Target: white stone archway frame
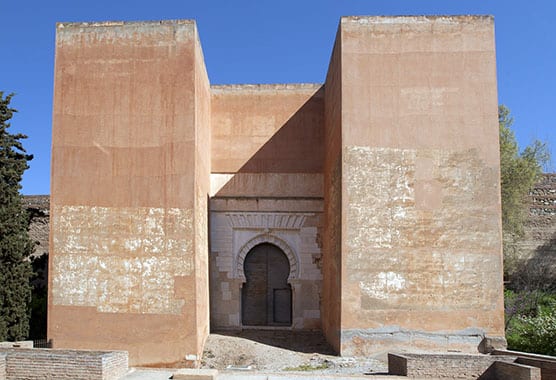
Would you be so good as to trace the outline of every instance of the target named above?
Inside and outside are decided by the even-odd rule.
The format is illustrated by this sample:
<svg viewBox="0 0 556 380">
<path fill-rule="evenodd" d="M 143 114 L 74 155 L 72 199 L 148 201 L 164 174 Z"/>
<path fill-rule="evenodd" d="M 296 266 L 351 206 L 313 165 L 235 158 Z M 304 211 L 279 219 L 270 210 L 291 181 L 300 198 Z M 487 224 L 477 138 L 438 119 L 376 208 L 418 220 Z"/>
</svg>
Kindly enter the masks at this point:
<svg viewBox="0 0 556 380">
<path fill-rule="evenodd" d="M 246 278 L 244 272 L 244 262 L 247 255 L 251 250 L 251 249 L 260 244 L 268 243 L 276 246 L 282 250 L 287 257 L 290 265 L 290 271 L 287 282 L 289 283 L 293 280 L 298 279 L 299 273 L 299 260 L 295 252 L 285 241 L 278 237 L 269 233 L 264 233 L 256 236 L 243 245 L 239 251 L 236 259 L 235 272 L 235 278 L 242 282 L 246 282 Z"/>
</svg>

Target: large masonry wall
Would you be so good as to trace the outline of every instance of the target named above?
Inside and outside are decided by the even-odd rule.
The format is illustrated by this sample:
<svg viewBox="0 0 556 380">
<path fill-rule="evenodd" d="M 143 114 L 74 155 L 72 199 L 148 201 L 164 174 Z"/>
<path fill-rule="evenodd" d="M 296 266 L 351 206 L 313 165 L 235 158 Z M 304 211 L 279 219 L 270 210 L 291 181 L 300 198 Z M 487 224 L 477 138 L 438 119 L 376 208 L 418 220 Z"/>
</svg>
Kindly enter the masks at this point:
<svg viewBox="0 0 556 380">
<path fill-rule="evenodd" d="M 241 307 L 241 289 L 246 280 L 243 270 L 243 263 L 249 250 L 262 243 L 270 243 L 281 249 L 287 255 L 290 266 L 289 283 L 292 289 L 292 329 L 320 329 L 321 249 L 320 245 L 323 186 L 322 182 L 323 136 L 323 91 L 321 85 L 302 84 L 298 85 L 237 85 L 212 87 L 212 191 L 210 224 L 211 228 L 211 324 L 214 329 L 242 328 Z"/>
<path fill-rule="evenodd" d="M 343 354 L 363 354 L 402 345 L 425 348 L 475 350 L 484 335 L 504 336 L 502 288 L 501 233 L 496 83 L 493 21 L 491 17 L 350 17 L 341 19 L 342 73 L 342 185 L 343 249 L 341 337 Z"/>
<path fill-rule="evenodd" d="M 197 289 L 208 275 L 206 260 L 206 202 L 210 164 L 203 152 L 210 150 L 207 124 L 209 95 L 195 24 L 190 21 L 145 23 L 59 24 L 57 29 L 53 128 L 51 208 L 52 212 L 48 334 L 56 348 L 118 349 L 129 351 L 131 365 L 177 362 L 186 358 L 194 362 L 199 357 L 208 326 L 208 292 Z"/>
<path fill-rule="evenodd" d="M 48 336 L 56 348 L 84 348 L 100 350 L 128 350 L 131 365 L 197 365 L 210 328 L 243 328 L 242 303 L 246 256 L 260 244 L 272 244 L 284 253 L 290 268 L 285 288 L 271 289 L 261 303 L 271 303 L 277 289 L 286 316 L 291 303 L 291 329 L 321 329 L 334 348 L 343 355 L 368 355 L 397 347 L 474 351 L 485 336 L 504 336 L 497 102 L 493 19 L 489 17 L 342 17 L 324 84 L 210 85 L 194 21 L 59 24 L 57 28 L 53 128 Z M 275 323 L 290 324 L 280 316 Z"/>
<path fill-rule="evenodd" d="M 82 351 L 72 350 L 32 349 L 15 348 L 5 349 L 0 348 L 0 380 L 17 380 L 24 379 L 29 380 L 50 379 L 117 380 L 123 377 L 128 371 L 128 353 L 123 351 L 96 351 L 86 350 Z"/>
</svg>

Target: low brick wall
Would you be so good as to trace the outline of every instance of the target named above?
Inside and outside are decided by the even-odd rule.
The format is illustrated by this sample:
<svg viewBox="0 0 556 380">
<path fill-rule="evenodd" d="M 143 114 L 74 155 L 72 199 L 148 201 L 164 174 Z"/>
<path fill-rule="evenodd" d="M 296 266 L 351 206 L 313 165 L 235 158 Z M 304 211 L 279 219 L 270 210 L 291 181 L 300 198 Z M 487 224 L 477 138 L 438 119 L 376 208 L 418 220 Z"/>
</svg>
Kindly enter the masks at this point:
<svg viewBox="0 0 556 380">
<path fill-rule="evenodd" d="M 514 363 L 507 363 L 498 361 L 494 363 L 493 371 L 493 375 L 491 379 L 501 380 L 505 379 L 518 380 L 541 380 L 541 369 L 525 365 Z"/>
<path fill-rule="evenodd" d="M 556 380 L 556 357 L 544 355 L 521 352 L 517 351 L 503 350 L 495 350 L 492 355 L 513 355 L 517 356 L 516 363 L 520 364 L 539 368 L 541 372 L 541 378 L 544 380 Z"/>
<path fill-rule="evenodd" d="M 390 375 L 408 376 L 412 378 L 461 379 L 477 379 L 487 372 L 495 361 L 499 361 L 511 363 L 517 358 L 513 356 L 501 356 L 462 354 L 388 354 L 388 369 Z"/>
<path fill-rule="evenodd" d="M 556 380 L 556 362 L 552 362 L 547 360 L 522 357 L 519 357 L 516 362 L 520 364 L 536 367 L 540 369 L 543 380 Z"/>
<path fill-rule="evenodd" d="M 5 375 L 4 379 L 9 380 L 26 379 L 30 380 L 41 379 L 71 379 L 94 380 L 117 380 L 128 372 L 128 353 L 124 351 L 97 351 L 42 349 L 22 349 L 16 348 L 10 349 L 0 348 L 0 355 L 5 355 Z"/>
<path fill-rule="evenodd" d="M 4 353 L 0 353 L 0 380 L 6 380 L 6 354 Z"/>
</svg>

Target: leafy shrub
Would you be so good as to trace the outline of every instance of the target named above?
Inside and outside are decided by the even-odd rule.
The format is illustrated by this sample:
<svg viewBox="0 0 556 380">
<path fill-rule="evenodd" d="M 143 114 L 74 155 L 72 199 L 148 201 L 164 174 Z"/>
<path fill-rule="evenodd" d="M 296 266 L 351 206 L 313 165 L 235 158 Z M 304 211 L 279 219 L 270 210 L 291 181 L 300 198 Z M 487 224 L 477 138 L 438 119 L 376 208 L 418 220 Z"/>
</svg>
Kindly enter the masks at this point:
<svg viewBox="0 0 556 380">
<path fill-rule="evenodd" d="M 531 294 L 527 295 L 510 292 L 506 292 L 506 311 L 515 311 L 514 315 L 507 320 L 506 337 L 509 349 L 527 352 L 549 355 L 556 355 L 556 294 L 536 293 L 533 300 L 536 305 L 536 309 L 531 310 Z"/>
</svg>

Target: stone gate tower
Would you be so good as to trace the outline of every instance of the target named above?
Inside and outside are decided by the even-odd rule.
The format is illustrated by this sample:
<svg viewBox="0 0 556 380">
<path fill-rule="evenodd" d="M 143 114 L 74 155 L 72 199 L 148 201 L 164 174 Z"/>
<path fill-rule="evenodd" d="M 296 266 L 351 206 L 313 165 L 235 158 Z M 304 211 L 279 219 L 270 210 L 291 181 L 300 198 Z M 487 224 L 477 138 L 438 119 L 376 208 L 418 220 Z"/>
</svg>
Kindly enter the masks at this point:
<svg viewBox="0 0 556 380">
<path fill-rule="evenodd" d="M 403 347 L 474 351 L 485 336 L 504 337 L 497 102 L 493 18 L 478 16 L 436 17 L 342 17 L 324 84 L 244 85 L 210 86 L 194 21 L 59 24 L 57 28 L 53 130 L 51 211 L 52 215 L 48 335 L 55 347 L 129 350 L 132 365 L 187 361 L 194 365 L 199 360 L 209 328 L 249 328 L 320 329 L 339 354 L 361 355 Z"/>
</svg>

